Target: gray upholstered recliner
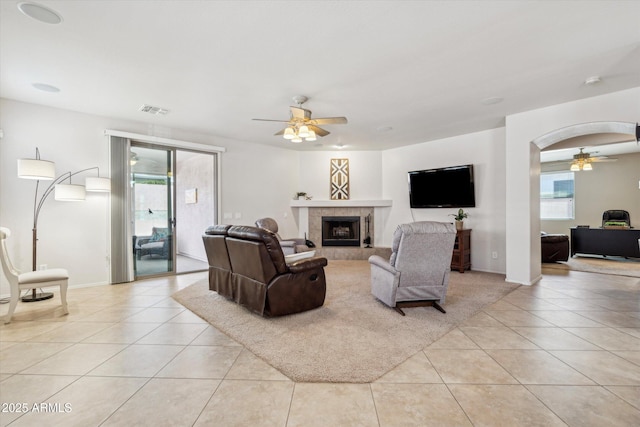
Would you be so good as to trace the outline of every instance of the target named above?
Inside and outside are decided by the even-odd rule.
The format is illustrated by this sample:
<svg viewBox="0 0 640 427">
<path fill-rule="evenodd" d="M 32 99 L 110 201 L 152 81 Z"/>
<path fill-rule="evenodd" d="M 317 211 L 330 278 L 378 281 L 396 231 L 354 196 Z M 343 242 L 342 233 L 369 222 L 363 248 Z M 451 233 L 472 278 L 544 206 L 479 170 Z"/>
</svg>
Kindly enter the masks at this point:
<svg viewBox="0 0 640 427">
<path fill-rule="evenodd" d="M 308 251 L 309 249 L 305 242 L 305 239 L 301 238 L 291 238 L 283 239 L 278 233 L 278 223 L 272 218 L 260 218 L 254 224 L 259 228 L 267 230 L 275 234 L 282 248 L 284 255 L 289 255 L 301 252 Z"/>
<path fill-rule="evenodd" d="M 370 257 L 372 294 L 377 298 L 403 315 L 402 307 L 411 307 L 431 305 L 444 313 L 446 311 L 438 304 L 444 304 L 449 280 L 451 260 L 456 236 L 456 230 L 453 224 L 447 223 L 425 221 L 399 225 L 395 232 L 392 245 L 392 252 L 389 262 L 376 254 Z"/>
</svg>

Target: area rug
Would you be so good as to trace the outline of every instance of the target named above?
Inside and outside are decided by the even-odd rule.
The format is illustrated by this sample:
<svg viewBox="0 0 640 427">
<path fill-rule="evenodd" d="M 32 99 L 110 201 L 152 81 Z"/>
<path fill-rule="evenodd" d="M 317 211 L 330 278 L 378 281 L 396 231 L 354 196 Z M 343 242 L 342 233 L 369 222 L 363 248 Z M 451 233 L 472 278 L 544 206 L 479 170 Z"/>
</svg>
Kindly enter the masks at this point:
<svg viewBox="0 0 640 427">
<path fill-rule="evenodd" d="M 543 268 L 578 271 L 636 277 L 640 277 L 640 259 L 629 259 L 621 257 L 607 257 L 607 258 L 592 256 L 578 256 L 570 257 L 567 262 L 552 263 L 546 263 L 542 264 Z"/>
<path fill-rule="evenodd" d="M 464 273 L 452 272 L 445 305 L 446 315 L 431 307 L 407 308 L 405 317 L 375 299 L 370 292 L 370 274 L 368 261 L 331 261 L 325 269 L 327 278 L 327 292 L 324 306 L 311 311 L 277 318 L 262 318 L 210 291 L 206 280 L 199 281 L 173 295 L 177 301 L 241 344 L 294 381 L 303 382 L 335 382 L 366 383 L 374 381 L 482 309 L 519 286 L 505 282 L 505 275 L 468 271 Z"/>
</svg>

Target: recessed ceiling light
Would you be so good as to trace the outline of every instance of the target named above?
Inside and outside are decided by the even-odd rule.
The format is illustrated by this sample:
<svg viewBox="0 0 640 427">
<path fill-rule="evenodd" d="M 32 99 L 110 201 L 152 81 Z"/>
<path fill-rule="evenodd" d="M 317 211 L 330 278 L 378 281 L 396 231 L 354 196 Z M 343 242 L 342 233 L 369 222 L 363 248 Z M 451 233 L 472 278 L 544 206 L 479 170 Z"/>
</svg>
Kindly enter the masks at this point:
<svg viewBox="0 0 640 427">
<path fill-rule="evenodd" d="M 38 21 L 49 24 L 58 24 L 62 22 L 63 18 L 56 12 L 44 6 L 35 3 L 29 2 L 21 2 L 17 4 L 18 9 L 24 14 Z"/>
<path fill-rule="evenodd" d="M 595 85 L 601 83 L 602 80 L 600 76 L 592 76 L 585 79 L 584 84 L 588 86 Z"/>
<path fill-rule="evenodd" d="M 60 92 L 60 89 L 52 85 L 47 84 L 43 83 L 33 83 L 32 86 L 37 89 L 46 92 L 55 93 Z"/>
<path fill-rule="evenodd" d="M 505 99 L 501 97 L 490 97 L 482 100 L 481 103 L 484 105 L 492 105 L 500 103 Z"/>
</svg>

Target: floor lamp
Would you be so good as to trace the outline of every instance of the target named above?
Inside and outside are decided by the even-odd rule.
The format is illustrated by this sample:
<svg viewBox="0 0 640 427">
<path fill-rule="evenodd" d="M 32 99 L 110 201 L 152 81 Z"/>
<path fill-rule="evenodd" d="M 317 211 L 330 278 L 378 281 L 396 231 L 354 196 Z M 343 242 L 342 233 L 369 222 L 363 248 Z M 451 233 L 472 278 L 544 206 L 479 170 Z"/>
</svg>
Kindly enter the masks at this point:
<svg viewBox="0 0 640 427">
<path fill-rule="evenodd" d="M 34 199 L 32 239 L 32 271 L 37 271 L 37 225 L 40 212 L 48 196 L 54 191 L 56 201 L 85 201 L 86 191 L 105 192 L 110 192 L 110 179 L 99 177 L 99 167 L 83 169 L 73 173 L 67 172 L 55 178 L 55 164 L 50 161 L 40 159 L 39 149 L 36 147 L 36 159 L 18 159 L 18 178 L 37 180 Z M 45 292 L 37 293 L 34 288 L 31 295 L 20 298 L 24 302 L 33 302 L 53 298 L 53 293 Z M 71 183 L 71 177 L 94 169 L 98 170 L 98 177 L 86 177 L 84 186 Z M 39 185 L 41 181 L 52 181 L 40 197 L 38 198 Z M 63 182 L 68 179 L 68 184 Z"/>
</svg>

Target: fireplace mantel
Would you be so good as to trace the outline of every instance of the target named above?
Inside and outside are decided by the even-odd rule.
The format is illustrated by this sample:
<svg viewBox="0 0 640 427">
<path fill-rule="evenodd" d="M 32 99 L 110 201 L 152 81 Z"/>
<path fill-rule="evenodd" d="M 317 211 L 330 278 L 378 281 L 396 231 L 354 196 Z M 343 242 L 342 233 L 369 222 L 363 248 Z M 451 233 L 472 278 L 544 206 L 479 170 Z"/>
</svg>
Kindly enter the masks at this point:
<svg viewBox="0 0 640 427">
<path fill-rule="evenodd" d="M 291 200 L 290 205 L 292 207 L 302 207 L 306 208 L 313 207 L 334 207 L 336 208 L 341 207 L 392 207 L 392 200 Z"/>
</svg>

